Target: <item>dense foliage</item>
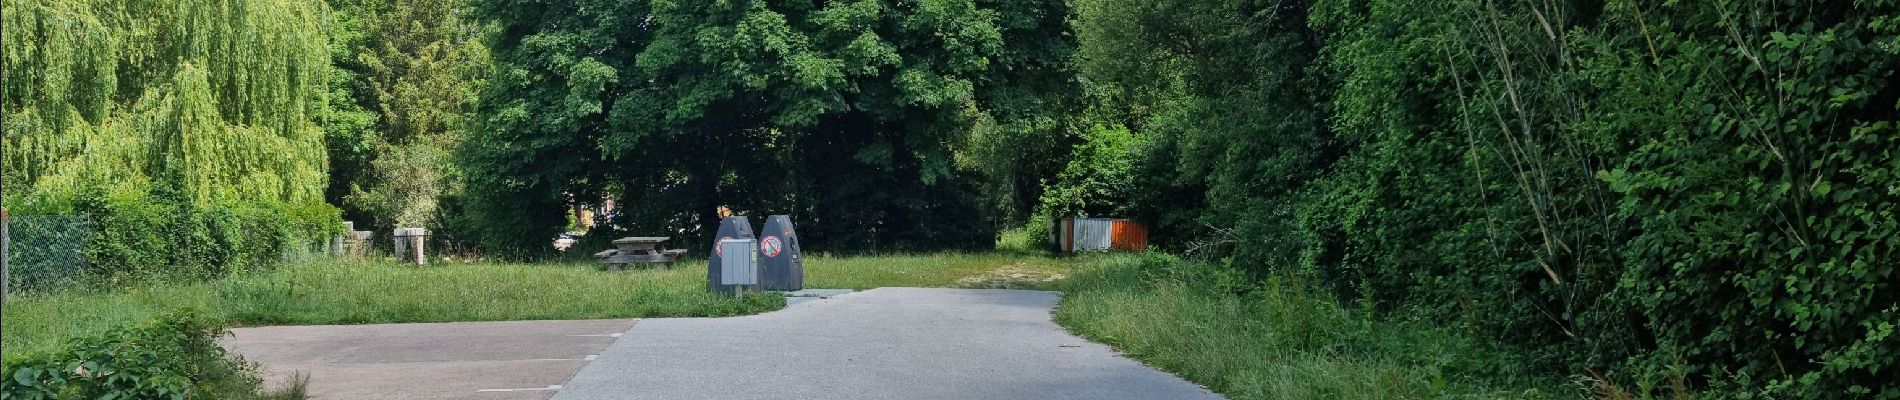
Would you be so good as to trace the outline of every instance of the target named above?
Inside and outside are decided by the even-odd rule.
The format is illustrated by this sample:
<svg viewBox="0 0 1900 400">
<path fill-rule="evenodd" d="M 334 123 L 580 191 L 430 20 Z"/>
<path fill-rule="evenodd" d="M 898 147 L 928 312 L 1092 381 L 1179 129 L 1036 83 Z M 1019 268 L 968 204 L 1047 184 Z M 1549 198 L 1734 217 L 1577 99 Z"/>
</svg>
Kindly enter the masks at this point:
<svg viewBox="0 0 1900 400">
<path fill-rule="evenodd" d="M 470 134 L 463 154 L 471 192 L 470 223 L 494 250 L 541 251 L 560 229 L 569 206 L 615 199 L 624 206 L 611 229 L 697 238 L 711 233 L 720 204 L 752 215 L 795 214 L 807 248 L 839 250 L 976 248 L 992 245 L 995 230 L 985 212 L 983 171 L 958 160 L 973 136 L 1017 137 L 1058 128 L 1045 111 L 1044 88 L 1064 89 L 1071 46 L 1063 34 L 1069 14 L 1064 2 L 1043 0 L 977 1 L 968 0 L 811 2 L 789 1 L 680 2 L 590 1 L 554 3 L 508 0 L 476 0 L 477 14 L 501 26 L 492 48 L 497 68 L 477 110 L 482 126 Z"/>
<path fill-rule="evenodd" d="M 462 0 L 391 1 L 373 0 L 331 0 L 334 11 L 328 27 L 335 67 L 331 83 L 334 111 L 324 124 L 332 169 L 326 199 L 345 208 L 345 214 L 359 229 L 385 232 L 394 227 L 440 227 L 460 192 L 458 169 L 450 156 L 468 128 L 467 120 L 488 65 L 487 51 L 480 41 L 486 29 L 463 18 L 468 8 Z"/>
<path fill-rule="evenodd" d="M 234 272 L 257 271 L 276 264 L 295 254 L 315 252 L 314 243 L 340 231 L 336 223 L 340 219 L 336 208 L 321 204 L 299 206 L 279 203 L 218 203 L 205 206 L 193 205 L 165 195 L 152 196 L 134 192 L 86 194 L 77 211 L 91 218 L 93 231 L 81 255 L 89 262 L 88 268 L 76 277 L 79 283 L 110 287 L 143 284 L 157 280 L 201 280 L 220 277 Z"/>
<path fill-rule="evenodd" d="M 96 238 L 84 252 L 103 276 L 171 272 L 201 277 L 276 261 L 285 252 L 314 242 L 334 224 L 335 208 L 323 203 L 326 161 L 321 123 L 328 110 L 325 87 L 329 64 L 321 5 L 298 1 L 187 0 L 158 2 L 107 0 L 28 0 L 4 2 L 4 96 L 0 96 L 0 113 L 4 113 L 4 147 L 0 149 L 5 205 L 15 214 L 91 214 Z"/>
<path fill-rule="evenodd" d="M 88 214 L 97 239 L 85 252 L 109 281 L 171 274 L 201 278 L 267 264 L 310 237 L 331 233 L 341 212 L 366 229 L 415 224 L 475 234 L 494 255 L 540 255 L 578 207 L 614 200 L 622 207 L 594 238 L 630 233 L 705 239 L 722 205 L 750 215 L 793 214 L 808 250 L 871 251 L 986 248 L 998 227 L 1073 215 L 1127 215 L 1148 223 L 1156 243 L 1262 277 L 1297 276 L 1375 311 L 1450 321 L 1514 347 L 1538 372 L 1582 376 L 1606 396 L 1704 393 L 1717 397 L 1900 399 L 1900 277 L 1893 262 L 1900 245 L 1900 83 L 1900 2 L 1885 0 L 1546 1 L 1542 2 L 1363 0 L 922 0 L 918 1 L 380 0 L 21 0 L 3 2 L 1 200 L 17 214 Z"/>
<path fill-rule="evenodd" d="M 1133 209 L 1175 248 L 1218 246 L 1231 264 L 1244 270 L 1309 270 L 1341 296 L 1375 302 L 1383 309 L 1463 322 L 1534 354 L 1551 372 L 1589 376 L 1604 391 L 1660 395 L 1679 387 L 1720 397 L 1895 398 L 1900 367 L 1900 281 L 1892 261 L 1900 242 L 1900 191 L 1894 184 L 1900 86 L 1889 82 L 1900 63 L 1900 6 L 1892 1 L 1537 2 L 1340 0 L 1311 3 L 1087 0 L 1080 4 L 1081 71 L 1104 92 L 1121 94 L 1098 104 L 1143 137 Z"/>
<path fill-rule="evenodd" d="M 232 200 L 298 203 L 319 201 L 325 181 L 323 141 L 317 120 L 325 111 L 324 76 L 329 64 L 320 22 L 321 7 L 298 1 L 195 0 L 163 2 L 96 0 L 29 0 L 4 3 L 5 94 L 0 103 L 6 115 L 5 156 L 6 204 L 22 212 L 70 210 L 86 188 L 103 186 L 144 190 L 161 185 L 176 185 L 195 204 Z"/>
<path fill-rule="evenodd" d="M 143 324 L 115 329 L 99 336 L 75 339 L 62 351 L 8 360 L 0 370 L 0 397 L 25 400 L 108 399 L 233 399 L 259 398 L 261 384 L 253 366 L 226 352 L 217 342 L 227 332 L 221 324 L 189 311 L 181 311 L 159 317 Z"/>
</svg>

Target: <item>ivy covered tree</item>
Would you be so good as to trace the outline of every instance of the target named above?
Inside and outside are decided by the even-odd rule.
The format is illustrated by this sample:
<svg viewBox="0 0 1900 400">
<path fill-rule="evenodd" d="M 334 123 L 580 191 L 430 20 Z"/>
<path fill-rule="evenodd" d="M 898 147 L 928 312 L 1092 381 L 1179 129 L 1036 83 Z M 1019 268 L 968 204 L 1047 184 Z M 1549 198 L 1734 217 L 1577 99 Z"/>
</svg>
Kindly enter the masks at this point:
<svg viewBox="0 0 1900 400">
<path fill-rule="evenodd" d="M 714 207 L 727 204 L 743 212 L 795 214 L 808 246 L 833 249 L 969 248 L 990 245 L 994 232 L 978 194 L 983 176 L 957 157 L 980 127 L 1023 130 L 1054 129 L 1032 121 L 1051 95 L 1067 89 L 1066 68 L 1071 47 L 1065 35 L 1068 11 L 1063 2 L 1043 0 L 976 1 L 970 0 L 808 2 L 796 1 L 666 2 L 478 0 L 476 13 L 501 26 L 493 50 L 498 69 L 478 108 L 483 120 L 463 149 L 470 186 L 486 188 L 472 203 L 470 215 L 492 248 L 538 250 L 565 224 L 562 214 L 571 203 L 618 199 L 624 207 L 617 228 L 645 232 L 704 236 L 715 223 Z"/>
</svg>

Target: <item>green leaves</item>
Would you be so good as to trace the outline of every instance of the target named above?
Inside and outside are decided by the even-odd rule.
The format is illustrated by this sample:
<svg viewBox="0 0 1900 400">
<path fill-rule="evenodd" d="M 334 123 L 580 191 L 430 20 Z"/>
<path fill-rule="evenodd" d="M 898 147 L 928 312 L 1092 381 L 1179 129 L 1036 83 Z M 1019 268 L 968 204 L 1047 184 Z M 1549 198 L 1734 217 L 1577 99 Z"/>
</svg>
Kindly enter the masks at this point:
<svg viewBox="0 0 1900 400">
<path fill-rule="evenodd" d="M 353 120 L 355 113 L 366 113 L 366 126 L 356 126 L 353 121 L 325 127 L 331 131 L 331 180 L 325 198 L 345 207 L 348 218 L 364 229 L 383 230 L 395 226 L 427 226 L 453 234 L 437 211 L 460 195 L 459 170 L 448 156 L 471 126 L 470 113 L 490 71 L 489 53 L 480 43 L 489 28 L 464 19 L 465 0 L 425 0 L 392 2 L 380 0 L 336 0 L 332 16 L 336 22 L 330 26 L 334 45 L 340 48 L 333 57 L 338 77 L 330 81 L 338 112 Z M 569 110 L 579 114 L 600 113 L 598 94 L 575 93 Z M 562 72 L 590 78 L 597 75 L 570 58 Z"/>
<path fill-rule="evenodd" d="M 106 0 L 37 0 L 6 3 L 4 33 L 9 61 L 3 76 L 9 89 L 0 104 L 9 120 L 0 157 L 5 159 L 8 203 L 42 203 L 47 212 L 69 212 L 74 197 L 89 186 L 144 187 L 165 176 L 196 203 L 238 199 L 290 202 L 316 201 L 325 187 L 325 155 L 319 123 L 328 108 L 323 85 L 329 74 L 329 53 L 320 20 L 320 4 L 292 1 L 253 2 L 237 8 L 214 0 L 152 4 Z"/>
<path fill-rule="evenodd" d="M 1127 215 L 1131 192 L 1141 189 L 1134 185 L 1134 169 L 1143 139 L 1124 127 L 1096 126 L 1084 137 L 1085 142 L 1076 148 L 1068 166 L 1054 179 L 1048 182 L 1040 202 L 1040 218 L 1059 218 L 1079 216 L 1102 216 Z"/>
<path fill-rule="evenodd" d="M 1014 88 L 1014 84 L 1062 82 L 1058 66 L 1067 61 L 1012 56 L 1029 48 L 1064 47 L 1063 2 L 1046 0 L 1009 2 L 1013 9 L 1051 15 L 1056 24 L 1000 27 L 999 5 L 967 0 L 912 2 L 861 0 L 822 3 L 767 1 L 673 2 L 624 1 L 597 8 L 557 2 L 524 14 L 512 0 L 478 0 L 475 9 L 502 32 L 494 52 L 500 74 L 477 112 L 487 119 L 464 152 L 474 186 L 520 188 L 481 196 L 473 206 L 494 246 L 539 247 L 560 228 L 559 209 L 611 199 L 653 208 L 626 213 L 618 225 L 602 229 L 703 234 L 715 205 L 763 213 L 798 213 L 808 246 L 841 250 L 885 247 L 948 248 L 987 245 L 992 238 L 972 187 L 981 176 L 957 164 L 956 156 L 980 124 L 997 121 L 996 111 L 1025 109 L 999 100 L 1003 91 L 1021 90 L 1016 96 L 1038 96 L 1043 88 Z M 551 208 L 542 215 L 520 216 L 518 209 Z M 941 219 L 960 220 L 937 227 L 922 223 Z M 1047 117 L 1026 109 L 1022 118 Z"/>
<path fill-rule="evenodd" d="M 1527 350 L 1559 371 L 1593 370 L 1637 393 L 1676 382 L 1714 397 L 1893 398 L 1894 339 L 1877 328 L 1894 317 L 1893 258 L 1900 233 L 1894 149 L 1896 44 L 1893 2 L 1818 2 L 1794 11 L 1775 1 L 1557 3 L 1330 1 L 1284 3 L 1088 0 L 1079 2 L 1080 71 L 1102 120 L 1120 122 L 1145 136 L 1128 197 L 1133 213 L 1154 225 L 1157 240 L 1255 271 L 1306 268 L 1337 295 L 1397 311 L 1457 320 Z M 1071 210 L 1100 193 L 1066 173 L 1044 195 L 1044 208 Z M 1075 163 L 1091 154 L 1081 145 Z"/>
<path fill-rule="evenodd" d="M 900 72 L 894 82 L 894 86 L 904 95 L 906 104 L 920 106 L 938 108 L 948 108 L 974 99 L 974 86 L 972 82 L 947 76 L 916 68 L 908 68 Z"/>
<path fill-rule="evenodd" d="M 137 325 L 117 328 L 95 337 L 74 339 L 65 350 L 11 361 L 0 369 L 8 379 L 0 381 L 0 395 L 10 399 L 59 400 L 74 399 L 188 399 L 211 398 L 241 399 L 257 396 L 261 385 L 254 366 L 228 354 L 216 341 L 228 333 L 220 322 L 211 320 L 191 310 L 180 310 Z"/>
</svg>

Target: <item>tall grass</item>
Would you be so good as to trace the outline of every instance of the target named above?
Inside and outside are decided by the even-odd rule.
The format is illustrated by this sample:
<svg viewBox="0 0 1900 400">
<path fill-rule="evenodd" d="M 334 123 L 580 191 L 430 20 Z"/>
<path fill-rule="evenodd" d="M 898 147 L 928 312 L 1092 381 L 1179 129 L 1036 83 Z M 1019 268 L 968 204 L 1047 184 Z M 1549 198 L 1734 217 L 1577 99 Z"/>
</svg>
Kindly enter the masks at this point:
<svg viewBox="0 0 1900 400">
<path fill-rule="evenodd" d="M 1527 372 L 1509 352 L 1487 346 L 1484 341 L 1463 334 L 1457 325 L 1405 319 L 1383 319 L 1341 304 L 1289 274 L 1262 280 L 1247 277 L 1233 270 L 1161 256 L 1119 256 L 1085 266 L 1060 287 L 1067 293 L 1055 316 L 1057 322 L 1080 335 L 1115 346 L 1131 356 L 1236 399 L 1582 398 L 1580 389 L 1557 378 Z"/>
<path fill-rule="evenodd" d="M 109 290 L 74 290 L 9 297 L 0 329 L 6 359 L 54 349 L 69 338 L 89 336 L 187 306 L 241 326 L 657 317 L 741 316 L 780 308 L 784 302 L 776 294 L 734 298 L 715 295 L 705 291 L 705 260 L 685 260 L 669 270 L 644 269 L 615 272 L 603 271 L 593 262 L 538 264 L 505 263 L 445 264 L 416 267 L 377 261 L 316 260 L 285 265 L 267 272 L 194 283 L 162 283 Z M 982 286 L 989 281 L 1027 275 L 1038 279 L 1016 279 L 1036 283 L 1061 276 L 1074 264 L 1074 260 L 994 253 L 974 254 L 944 254 L 836 257 L 806 254 L 807 287 L 865 289 L 892 286 Z"/>
<path fill-rule="evenodd" d="M 844 288 L 861 290 L 882 287 L 928 287 L 965 286 L 988 287 L 990 283 L 1011 278 L 1011 274 L 1044 277 L 1062 277 L 1082 261 L 1072 258 L 1058 258 L 1022 253 L 940 253 L 936 254 L 835 257 L 806 254 L 806 287 L 819 288 Z"/>
<path fill-rule="evenodd" d="M 1019 287 L 1065 290 L 1065 297 L 1055 315 L 1057 322 L 1080 335 L 1115 346 L 1133 357 L 1237 399 L 1582 398 L 1580 387 L 1524 368 L 1511 352 L 1493 347 L 1454 324 L 1382 316 L 1344 305 L 1291 274 L 1259 279 L 1225 268 L 1156 255 L 1126 255 L 1055 258 L 1019 253 L 988 253 L 835 257 L 807 254 L 807 287 L 866 289 L 891 286 Z M 4 312 L 4 349 L 7 359 L 53 349 L 69 337 L 92 335 L 185 306 L 244 325 L 325 324 L 742 315 L 778 309 L 783 302 L 775 295 L 729 298 L 706 293 L 704 261 L 686 261 L 671 270 L 603 271 L 591 263 L 535 264 L 446 264 L 418 268 L 378 262 L 319 262 L 291 264 L 270 272 L 192 284 L 172 284 L 108 291 L 76 291 L 11 297 Z"/>
<path fill-rule="evenodd" d="M 996 247 L 999 250 L 1019 252 L 1040 252 L 1047 248 L 1049 222 L 1040 218 L 1034 218 L 1027 226 L 1007 229 L 999 232 Z"/>
<path fill-rule="evenodd" d="M 282 325 L 608 318 L 744 315 L 777 309 L 784 303 L 775 294 L 733 298 L 709 294 L 704 288 L 704 264 L 686 264 L 671 270 L 602 271 L 590 263 L 550 264 L 446 264 L 417 268 L 378 262 L 319 261 L 289 264 L 267 273 L 231 277 L 213 281 L 94 291 L 79 290 L 9 297 L 0 326 L 6 358 L 50 350 L 71 337 L 88 336 L 183 307 L 201 310 L 209 316 L 241 325 Z"/>
</svg>

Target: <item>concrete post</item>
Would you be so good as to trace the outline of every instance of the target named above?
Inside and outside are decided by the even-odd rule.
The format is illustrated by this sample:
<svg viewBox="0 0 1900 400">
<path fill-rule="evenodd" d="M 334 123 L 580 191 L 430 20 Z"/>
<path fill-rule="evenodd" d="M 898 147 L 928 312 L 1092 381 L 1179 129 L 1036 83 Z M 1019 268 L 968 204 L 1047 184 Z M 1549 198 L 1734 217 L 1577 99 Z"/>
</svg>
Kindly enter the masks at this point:
<svg viewBox="0 0 1900 400">
<path fill-rule="evenodd" d="M 347 253 L 352 257 L 360 258 L 369 256 L 369 250 L 373 245 L 373 231 L 352 231 L 350 237 L 346 243 L 349 248 Z"/>
<path fill-rule="evenodd" d="M 390 254 L 398 260 L 402 260 L 408 252 L 407 249 L 407 236 L 406 234 L 407 228 L 397 228 L 392 231 L 393 252 Z"/>
<path fill-rule="evenodd" d="M 423 228 L 398 228 L 393 231 L 394 250 L 393 254 L 400 262 L 421 265 L 425 264 L 425 239 L 427 235 L 427 230 Z"/>
<path fill-rule="evenodd" d="M 413 261 L 415 265 L 421 266 L 426 264 L 426 254 L 425 250 L 427 230 L 423 228 L 412 228 L 411 235 L 412 242 L 411 247 L 413 254 Z"/>
<path fill-rule="evenodd" d="M 330 241 L 329 248 L 329 253 L 331 257 L 339 257 L 345 255 L 344 247 L 345 239 L 345 235 L 350 235 L 354 231 L 353 226 L 353 222 L 349 221 L 343 221 L 344 228 L 342 232 L 333 236 Z"/>
</svg>

